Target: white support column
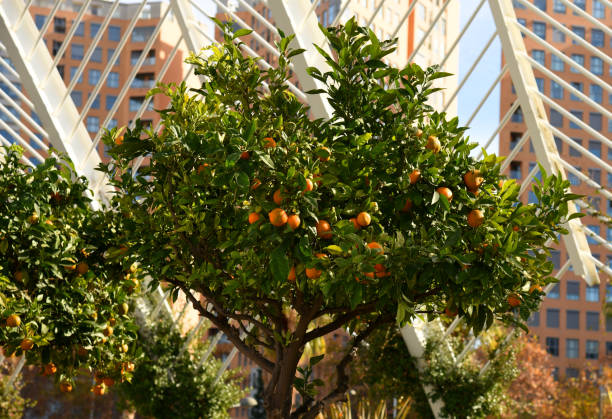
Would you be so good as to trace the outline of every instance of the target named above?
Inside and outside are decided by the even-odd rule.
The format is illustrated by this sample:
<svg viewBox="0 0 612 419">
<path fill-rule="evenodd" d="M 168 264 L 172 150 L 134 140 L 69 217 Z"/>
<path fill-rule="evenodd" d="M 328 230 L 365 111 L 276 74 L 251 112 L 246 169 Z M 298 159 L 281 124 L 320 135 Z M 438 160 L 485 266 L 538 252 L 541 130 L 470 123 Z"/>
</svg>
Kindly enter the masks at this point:
<svg viewBox="0 0 612 419">
<path fill-rule="evenodd" d="M 92 142 L 84 124 L 81 123 L 71 136 L 73 129 L 80 115 L 72 101 L 60 102 L 66 91 L 66 87 L 63 81 L 53 67 L 53 60 L 44 44 L 37 41 L 39 32 L 27 10 L 23 0 L 5 0 L 0 2 L 0 41 L 5 47 L 20 76 L 21 81 L 34 107 L 48 134 L 51 144 L 58 150 L 67 154 L 71 160 L 80 166 L 79 175 L 84 175 L 92 186 L 98 184 L 103 177 L 102 173 L 95 170 L 101 160 L 97 153 L 92 153 L 85 161 L 85 156 Z M 27 14 L 16 27 L 12 26 L 23 14 Z M 94 191 L 94 198 L 101 198 L 97 194 L 104 191 Z M 56 116 L 52 116 L 59 106 Z M 47 75 L 52 71 L 51 75 L 47 80 Z"/>
<path fill-rule="evenodd" d="M 331 70 L 323 58 L 312 45 L 315 44 L 321 47 L 331 55 L 323 34 L 319 29 L 316 13 L 307 14 L 311 5 L 309 0 L 268 0 L 268 6 L 271 10 L 276 24 L 286 35 L 295 34 L 295 38 L 292 47 L 297 48 L 302 48 L 306 50 L 303 54 L 293 57 L 294 70 L 300 82 L 302 91 L 321 89 L 325 86 L 320 82 L 311 77 L 305 70 L 309 67 L 316 67 L 322 72 Z M 324 95 L 316 95 L 309 95 L 309 103 L 314 118 L 329 118 L 332 114 L 332 109 Z"/>
<path fill-rule="evenodd" d="M 511 0 L 489 0 L 491 10 L 501 42 L 503 54 L 508 66 L 510 73 L 538 161 L 550 175 L 559 173 L 565 178 L 565 171 L 559 161 L 559 156 L 542 99 L 533 92 L 538 92 L 534 74 L 519 28 L 514 24 L 516 17 Z M 599 278 L 595 265 L 592 260 L 589 247 L 579 219 L 573 219 L 565 225 L 570 234 L 562 236 L 572 265 L 576 274 L 584 278 L 589 285 L 599 284 Z M 569 215 L 576 212 L 574 205 L 569 202 Z"/>
</svg>

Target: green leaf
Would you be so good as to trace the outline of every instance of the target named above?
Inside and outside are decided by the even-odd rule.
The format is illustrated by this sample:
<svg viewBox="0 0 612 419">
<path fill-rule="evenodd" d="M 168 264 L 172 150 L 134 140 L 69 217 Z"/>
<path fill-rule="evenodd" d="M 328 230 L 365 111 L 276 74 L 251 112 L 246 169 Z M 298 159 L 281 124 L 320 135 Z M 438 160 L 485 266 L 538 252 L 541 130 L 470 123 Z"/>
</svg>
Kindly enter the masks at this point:
<svg viewBox="0 0 612 419">
<path fill-rule="evenodd" d="M 274 277 L 276 281 L 286 281 L 290 270 L 289 262 L 288 258 L 286 254 L 286 250 L 284 246 L 279 246 L 273 250 L 270 256 L 270 266 Z"/>
<path fill-rule="evenodd" d="M 234 33 L 233 38 L 234 39 L 244 36 L 248 35 L 253 32 L 252 30 L 244 28 L 238 30 Z"/>
</svg>

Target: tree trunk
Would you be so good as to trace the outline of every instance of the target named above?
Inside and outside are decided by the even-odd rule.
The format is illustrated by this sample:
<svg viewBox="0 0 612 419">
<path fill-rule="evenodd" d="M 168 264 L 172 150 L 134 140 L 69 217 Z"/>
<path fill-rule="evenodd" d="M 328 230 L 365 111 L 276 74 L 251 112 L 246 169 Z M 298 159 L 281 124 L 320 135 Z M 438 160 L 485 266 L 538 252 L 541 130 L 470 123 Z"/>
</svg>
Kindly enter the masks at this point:
<svg viewBox="0 0 612 419">
<path fill-rule="evenodd" d="M 270 383 L 266 388 L 266 392 L 264 396 L 266 411 L 268 419 L 286 419 L 290 417 L 292 408 L 293 385 L 298 363 L 301 357 L 302 353 L 296 344 L 292 344 L 283 350 L 280 372 L 275 383 Z"/>
</svg>

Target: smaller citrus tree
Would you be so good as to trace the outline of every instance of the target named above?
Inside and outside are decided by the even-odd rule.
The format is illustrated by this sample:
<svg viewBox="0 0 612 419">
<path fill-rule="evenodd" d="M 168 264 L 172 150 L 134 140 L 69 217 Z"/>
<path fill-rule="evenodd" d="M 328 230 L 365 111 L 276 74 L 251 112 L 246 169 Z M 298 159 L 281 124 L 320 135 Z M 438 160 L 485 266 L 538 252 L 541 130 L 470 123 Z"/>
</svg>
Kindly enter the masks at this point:
<svg viewBox="0 0 612 419">
<path fill-rule="evenodd" d="M 92 390 L 97 394 L 104 394 L 115 381 L 130 377 L 136 327 L 129 315 L 130 296 L 138 284 L 137 273 L 121 247 L 115 241 L 116 233 L 112 217 L 101 211 L 92 211 L 85 178 L 78 178 L 71 166 L 53 157 L 33 168 L 21 163 L 23 150 L 16 145 L 0 149 L 0 320 L 0 343 L 5 355 L 25 355 L 28 364 L 40 366 L 41 374 L 54 377 L 63 392 L 72 392 L 73 378 L 82 367 L 96 372 L 98 383 Z"/>
<path fill-rule="evenodd" d="M 518 186 L 500 175 L 500 158 L 488 154 L 481 162 L 469 156 L 473 147 L 456 118 L 450 120 L 427 105 L 434 80 L 447 75 L 434 68 L 422 69 L 413 63 L 400 70 L 389 66 L 382 59 L 394 51 L 394 41 L 379 41 L 374 33 L 350 20 L 342 27 L 323 29 L 334 56 L 319 49 L 331 70 L 308 69 L 325 87 L 310 94 L 326 94 L 334 111 L 330 120 L 311 120 L 307 108 L 287 88 L 291 57 L 303 51 L 288 48 L 292 38 L 280 34 L 278 67 L 262 70 L 254 58 L 244 57 L 235 41 L 246 31 L 234 33 L 223 26 L 225 41 L 188 60 L 205 80 L 200 88 L 190 91 L 184 86 L 159 86 L 150 94 L 165 94 L 170 100 L 169 108 L 159 111 L 164 128 L 158 133 L 139 124 L 123 133 L 114 128 L 103 137 L 115 161 L 101 166 L 117 191 L 112 210 L 129 215 L 123 222 L 122 240 L 156 287 L 160 280 L 185 293 L 195 308 L 267 374 L 264 395 L 268 418 L 313 417 L 329 404 L 344 398 L 349 383 L 346 368 L 356 347 L 380 326 L 397 322 L 404 324 L 420 314 L 428 319 L 461 314 L 477 333 L 498 319 L 521 324 L 540 303 L 542 286 L 552 281 L 545 242 L 564 230 L 559 226 L 567 218 L 568 183 L 557 177 L 543 177 L 543 184 L 534 188 L 539 204 L 523 205 L 518 200 Z M 339 328 L 348 328 L 353 337 L 338 365 L 336 386 L 327 394 L 318 396 L 307 365 L 298 378 L 296 372 L 306 344 Z M 150 163 L 134 174 L 132 163 L 143 156 Z M 301 393 L 304 403 L 293 410 L 293 387 Z"/>
</svg>

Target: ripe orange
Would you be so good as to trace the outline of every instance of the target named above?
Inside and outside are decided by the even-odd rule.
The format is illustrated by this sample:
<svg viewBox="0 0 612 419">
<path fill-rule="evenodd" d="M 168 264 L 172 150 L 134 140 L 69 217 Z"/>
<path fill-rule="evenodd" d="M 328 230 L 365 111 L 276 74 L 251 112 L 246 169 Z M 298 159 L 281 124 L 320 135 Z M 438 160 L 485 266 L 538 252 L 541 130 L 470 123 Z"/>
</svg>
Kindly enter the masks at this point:
<svg viewBox="0 0 612 419">
<path fill-rule="evenodd" d="M 129 350 L 129 346 L 126 344 L 122 344 L 119 346 L 119 350 L 124 353 L 127 353 Z"/>
<path fill-rule="evenodd" d="M 17 271 L 14 276 L 16 281 L 20 282 L 23 281 L 24 277 L 25 277 L 25 273 L 22 271 Z"/>
<path fill-rule="evenodd" d="M 416 169 L 412 171 L 409 176 L 411 185 L 412 184 L 415 184 L 419 180 L 421 176 L 421 172 L 417 169 Z"/>
<path fill-rule="evenodd" d="M 312 191 L 314 186 L 312 180 L 310 179 L 306 179 L 306 189 L 305 187 L 304 192 L 308 192 Z"/>
<path fill-rule="evenodd" d="M 44 371 L 44 375 L 48 376 L 51 375 L 55 374 L 57 372 L 57 368 L 53 363 L 49 363 L 45 365 L 44 365 L 43 369 Z"/>
<path fill-rule="evenodd" d="M 109 387 L 113 386 L 115 382 L 114 379 L 113 379 L 109 377 L 106 377 L 102 380 L 105 385 Z"/>
<path fill-rule="evenodd" d="M 379 263 L 374 266 L 374 268 L 376 271 L 377 272 L 384 272 L 385 270 L 385 269 L 384 265 L 383 265 Z"/>
<path fill-rule="evenodd" d="M 274 192 L 273 197 L 273 201 L 274 201 L 276 205 L 281 205 L 283 199 L 281 195 L 281 191 L 282 190 L 278 189 Z"/>
<path fill-rule="evenodd" d="M 240 158 L 240 159 L 247 160 L 250 158 L 250 155 L 248 151 L 245 151 L 241 153 Z"/>
<path fill-rule="evenodd" d="M 369 278 L 374 278 L 375 276 L 375 272 L 364 272 L 364 275 Z"/>
<path fill-rule="evenodd" d="M 316 279 L 320 277 L 322 273 L 322 271 L 315 268 L 306 268 L 306 270 L 305 270 L 307 278 L 312 279 Z"/>
<path fill-rule="evenodd" d="M 116 324 L 116 319 L 114 318 L 110 318 L 109 321 L 110 326 L 113 326 L 113 328 Z"/>
<path fill-rule="evenodd" d="M 467 218 L 468 225 L 473 228 L 476 228 L 480 226 L 484 221 L 484 215 L 482 211 L 478 209 L 475 209 L 470 211 Z"/>
<path fill-rule="evenodd" d="M 296 230 L 300 225 L 301 221 L 298 215 L 297 214 L 293 214 L 288 217 L 288 221 L 287 221 L 289 226 L 292 230 Z"/>
<path fill-rule="evenodd" d="M 369 225 L 371 221 L 371 216 L 366 212 L 362 212 L 357 215 L 357 222 L 358 222 L 360 226 L 365 227 Z"/>
<path fill-rule="evenodd" d="M 89 268 L 88 264 L 85 262 L 80 262 L 77 266 L 77 272 L 82 275 L 86 274 L 88 272 Z"/>
<path fill-rule="evenodd" d="M 99 384 L 95 386 L 94 386 L 91 391 L 96 395 L 100 396 L 105 394 L 106 392 L 106 390 L 104 386 Z"/>
<path fill-rule="evenodd" d="M 474 170 L 467 172 L 463 177 L 465 183 L 469 190 L 473 191 L 478 189 L 480 187 L 484 180 L 484 178 L 480 176 L 480 170 Z"/>
<path fill-rule="evenodd" d="M 458 313 L 456 309 L 455 308 L 451 308 L 447 306 L 444 312 L 447 317 L 455 317 Z"/>
<path fill-rule="evenodd" d="M 357 218 L 353 217 L 354 218 L 350 218 L 350 220 L 353 224 L 355 229 L 358 230 L 361 228 L 361 225 L 358 223 Z"/>
<path fill-rule="evenodd" d="M 271 224 L 277 227 L 280 227 L 287 223 L 288 219 L 288 217 L 286 213 L 283 209 L 279 208 L 276 208 L 269 213 L 269 219 Z"/>
<path fill-rule="evenodd" d="M 518 232 L 519 231 L 519 227 L 517 226 L 513 226 L 513 231 Z"/>
<path fill-rule="evenodd" d="M 292 266 L 289 272 L 287 280 L 292 282 L 296 280 L 296 275 L 295 266 Z"/>
<path fill-rule="evenodd" d="M 381 253 L 379 254 L 384 254 L 384 252 L 383 248 L 379 243 L 375 242 L 371 242 L 367 244 L 367 247 L 373 250 L 378 251 Z"/>
<path fill-rule="evenodd" d="M 499 189 L 502 189 L 504 184 L 504 180 L 500 180 L 498 184 Z"/>
<path fill-rule="evenodd" d="M 322 178 L 322 175 L 320 174 L 315 174 L 314 173 L 313 178 L 320 178 L 318 179 Z M 317 180 L 316 182 L 318 186 L 321 186 L 322 182 L 321 180 Z"/>
<path fill-rule="evenodd" d="M 255 190 L 261 186 L 261 181 L 257 178 L 255 178 L 251 187 L 252 190 Z"/>
<path fill-rule="evenodd" d="M 518 307 L 521 303 L 521 299 L 520 298 L 517 294 L 511 294 L 507 297 L 507 301 L 510 306 L 514 308 L 514 307 Z"/>
<path fill-rule="evenodd" d="M 404 206 L 401 211 L 402 212 L 407 212 L 411 209 L 413 205 L 412 201 L 408 198 L 407 198 Z"/>
<path fill-rule="evenodd" d="M 20 347 L 23 351 L 27 351 L 32 349 L 34 345 L 34 343 L 31 339 L 27 338 L 25 338 L 21 341 L 20 346 Z"/>
<path fill-rule="evenodd" d="M 260 216 L 258 213 L 254 212 L 252 213 L 250 213 L 248 218 L 249 224 L 251 224 L 255 223 L 260 220 Z"/>
<path fill-rule="evenodd" d="M 430 135 L 427 141 L 426 148 L 431 150 L 435 153 L 438 153 L 441 149 L 441 144 L 437 137 L 432 135 Z"/>
<path fill-rule="evenodd" d="M 46 219 L 44 223 L 47 225 L 52 226 L 53 226 L 53 222 L 51 220 L 47 219 L 47 221 Z"/>
<path fill-rule="evenodd" d="M 421 138 L 423 134 L 423 131 L 421 129 L 417 129 L 415 135 L 417 138 Z"/>
<path fill-rule="evenodd" d="M 438 187 L 436 191 L 441 195 L 445 196 L 449 202 L 451 201 L 453 196 L 452 192 L 449 188 L 445 187 Z"/>
<path fill-rule="evenodd" d="M 328 156 L 326 157 L 319 157 L 319 160 L 322 162 L 326 162 L 330 160 L 331 152 L 331 151 L 329 148 L 325 147 L 321 147 L 320 150 L 325 150 L 328 154 Z"/>
<path fill-rule="evenodd" d="M 7 318 L 6 323 L 6 325 L 9 327 L 19 327 L 21 323 L 21 321 L 20 317 L 16 314 L 12 314 Z"/>
<path fill-rule="evenodd" d="M 67 382 L 63 382 L 61 383 L 60 384 L 60 391 L 64 393 L 67 393 L 72 392 L 72 384 L 71 384 Z"/>
<path fill-rule="evenodd" d="M 537 291 L 541 293 L 543 292 L 543 288 L 539 285 L 535 284 L 531 286 L 529 290 L 529 293 L 532 293 L 537 290 Z"/>
<path fill-rule="evenodd" d="M 325 220 L 319 220 L 319 221 L 316 226 L 317 235 L 322 238 L 325 239 L 331 239 L 332 237 L 331 227 L 329 223 Z"/>
<path fill-rule="evenodd" d="M 123 367 L 126 371 L 130 372 L 133 372 L 135 369 L 135 364 L 132 362 L 125 362 L 123 363 Z"/>
<path fill-rule="evenodd" d="M 270 137 L 267 137 L 263 139 L 264 143 L 264 148 L 275 148 L 276 146 L 277 145 L 275 140 L 274 139 Z"/>
<path fill-rule="evenodd" d="M 113 334 L 113 328 L 109 325 L 107 325 L 105 329 L 103 331 L 103 335 L 107 337 Z"/>
<path fill-rule="evenodd" d="M 115 146 L 116 145 L 118 146 L 122 144 L 124 140 L 124 136 L 122 135 L 114 139 Z"/>
<path fill-rule="evenodd" d="M 95 382 L 99 384 L 101 384 L 103 381 L 103 375 L 99 372 L 95 372 L 94 377 Z"/>
<path fill-rule="evenodd" d="M 32 213 L 32 215 L 26 220 L 31 224 L 36 224 L 38 222 L 39 218 L 38 214 L 36 213 Z"/>
<path fill-rule="evenodd" d="M 202 174 L 200 173 L 205 170 L 206 167 L 209 167 L 209 165 L 208 163 L 204 163 L 204 164 L 199 165 L 197 171 L 198 174 Z"/>
</svg>

